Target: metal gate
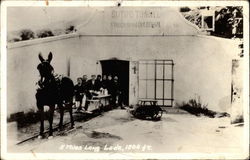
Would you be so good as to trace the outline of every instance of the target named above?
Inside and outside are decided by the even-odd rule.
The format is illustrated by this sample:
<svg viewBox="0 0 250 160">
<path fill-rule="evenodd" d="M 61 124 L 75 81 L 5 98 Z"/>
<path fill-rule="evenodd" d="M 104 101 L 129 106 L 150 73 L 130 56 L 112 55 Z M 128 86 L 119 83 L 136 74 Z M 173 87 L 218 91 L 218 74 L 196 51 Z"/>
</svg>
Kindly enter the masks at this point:
<svg viewBox="0 0 250 160">
<path fill-rule="evenodd" d="M 174 96 L 174 65 L 173 60 L 142 60 L 140 61 L 139 62 L 139 99 L 152 99 L 157 100 L 159 106 L 171 107 L 173 106 Z"/>
</svg>

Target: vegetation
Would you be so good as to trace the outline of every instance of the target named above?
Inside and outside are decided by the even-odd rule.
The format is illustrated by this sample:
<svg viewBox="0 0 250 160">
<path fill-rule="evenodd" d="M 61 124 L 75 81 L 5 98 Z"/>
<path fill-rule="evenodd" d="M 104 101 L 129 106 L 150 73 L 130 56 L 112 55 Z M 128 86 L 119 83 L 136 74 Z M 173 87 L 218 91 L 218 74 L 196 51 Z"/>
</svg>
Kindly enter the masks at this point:
<svg viewBox="0 0 250 160">
<path fill-rule="evenodd" d="M 183 102 L 181 105 L 177 104 L 177 105 L 179 108 L 184 110 L 190 113 L 191 114 L 198 116 L 204 115 L 210 117 L 210 118 L 214 118 L 217 113 L 214 111 L 212 111 L 207 108 L 208 104 L 202 104 L 200 98 L 200 97 L 191 99 L 187 102 Z"/>
<path fill-rule="evenodd" d="M 37 37 L 40 38 L 42 38 L 54 36 L 54 35 L 51 30 L 47 29 L 45 30 L 41 30 L 38 34 L 37 32 Z"/>
<path fill-rule="evenodd" d="M 211 35 L 227 38 L 243 38 L 243 7 L 241 6 L 227 6 L 225 7 L 198 7 L 193 9 L 186 7 L 181 7 L 180 10 L 184 17 L 191 22 L 201 28 L 201 14 L 202 10 L 212 10 L 214 11 L 215 19 L 215 30 L 211 31 Z"/>
<path fill-rule="evenodd" d="M 188 7 L 181 7 L 180 10 L 180 12 L 188 12 L 192 10 Z"/>
<path fill-rule="evenodd" d="M 187 20 L 196 25 L 200 28 L 201 28 L 201 14 L 200 10 L 196 9 L 192 10 L 191 10 L 187 12 L 183 12 L 183 15 Z M 179 10 L 182 11 L 183 11 L 183 9 Z"/>
<path fill-rule="evenodd" d="M 243 7 L 239 7 L 235 6 L 236 7 L 225 7 L 215 12 L 215 31 L 211 34 L 214 35 L 219 36 L 227 38 L 231 38 L 235 36 L 239 38 L 243 38 Z M 235 34 L 234 36 L 232 31 L 234 27 L 237 27 L 236 36 Z"/>
<path fill-rule="evenodd" d="M 39 38 L 44 38 L 49 37 L 56 36 L 60 35 L 73 33 L 77 31 L 76 27 L 73 25 L 69 25 L 69 26 L 65 28 L 52 30 L 50 29 L 44 29 L 37 32 L 35 32 L 30 29 L 24 29 L 20 31 L 15 31 L 13 35 L 13 33 L 9 33 L 10 36 L 8 36 L 8 42 L 16 42 L 21 41 L 34 39 Z"/>
<path fill-rule="evenodd" d="M 76 30 L 75 26 L 71 25 L 68 27 L 67 26 L 65 33 L 67 34 L 71 33 L 76 32 Z"/>
<path fill-rule="evenodd" d="M 188 7 L 181 7 L 180 10 L 184 17 L 191 22 L 201 28 L 201 19 L 202 15 L 201 14 L 202 10 L 212 10 L 214 11 L 215 19 L 215 27 L 214 31 L 209 32 L 215 36 L 227 38 L 243 38 L 243 8 L 242 6 L 238 6 L 212 7 L 201 6 L 201 7 L 192 8 Z M 28 40 L 36 38 L 42 38 L 49 37 L 57 35 L 73 33 L 77 31 L 75 26 L 74 25 L 70 25 L 65 28 L 61 28 L 62 32 L 58 32 L 58 34 L 53 31 L 49 29 L 43 30 L 39 32 L 36 34 L 30 29 L 24 29 L 19 32 L 19 35 L 12 38 L 10 38 L 9 42 L 14 42 Z"/>
<path fill-rule="evenodd" d="M 14 38 L 9 41 L 11 42 L 16 42 L 21 41 L 21 38 Z"/>
<path fill-rule="evenodd" d="M 33 31 L 29 29 L 24 29 L 20 31 L 20 35 L 22 42 L 24 40 L 28 40 L 36 38 L 35 37 L 35 35 Z"/>
</svg>

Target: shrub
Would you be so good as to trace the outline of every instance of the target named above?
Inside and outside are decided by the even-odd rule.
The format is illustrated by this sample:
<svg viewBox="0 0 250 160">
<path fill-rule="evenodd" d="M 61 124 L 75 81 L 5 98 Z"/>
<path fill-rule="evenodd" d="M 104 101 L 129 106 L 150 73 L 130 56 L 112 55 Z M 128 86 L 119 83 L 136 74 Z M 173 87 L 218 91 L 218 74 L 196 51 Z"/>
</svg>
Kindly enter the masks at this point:
<svg viewBox="0 0 250 160">
<path fill-rule="evenodd" d="M 216 31 L 212 32 L 212 35 L 218 36 L 226 38 L 231 38 L 234 36 L 232 32 L 232 30 L 236 24 L 237 28 L 236 34 L 235 36 L 239 38 L 243 38 L 243 20 L 238 21 L 237 19 L 239 18 L 243 18 L 243 8 L 240 6 L 226 6 L 228 7 L 224 7 L 218 11 L 215 12 L 215 30 Z M 239 22 L 238 24 L 236 23 Z"/>
<path fill-rule="evenodd" d="M 40 38 L 42 38 L 54 36 L 53 32 L 51 30 L 47 29 L 48 30 L 41 30 L 38 34 L 37 32 L 37 37 Z"/>
<path fill-rule="evenodd" d="M 76 30 L 75 26 L 71 25 L 70 26 L 66 28 L 65 33 L 67 34 L 71 33 L 76 32 Z"/>
<path fill-rule="evenodd" d="M 214 118 L 217 113 L 213 111 L 212 111 L 207 108 L 208 104 L 202 104 L 199 96 L 197 100 L 197 98 L 193 98 L 191 99 L 187 102 L 183 102 L 182 105 L 178 105 L 180 109 L 182 109 L 194 115 L 198 116 L 203 115 L 207 116 L 211 118 Z"/>
<path fill-rule="evenodd" d="M 12 38 L 13 37 L 9 38 L 8 37 L 8 42 L 17 42 L 21 41 L 21 37 L 16 37 Z"/>
<path fill-rule="evenodd" d="M 239 38 L 243 38 L 243 7 L 241 6 L 235 6 L 215 7 L 207 7 L 204 6 L 195 8 L 188 10 L 191 8 L 185 7 L 180 8 L 180 11 L 185 18 L 189 21 L 201 28 L 201 11 L 205 9 L 214 10 L 215 12 L 214 17 L 215 15 L 215 26 L 214 31 L 211 31 L 211 35 L 218 36 L 218 37 L 231 38 L 235 37 Z M 236 33 L 233 34 L 232 31 L 233 28 L 236 28 Z"/>
<path fill-rule="evenodd" d="M 34 32 L 32 30 L 28 29 L 23 29 L 25 30 L 21 30 L 20 33 L 21 40 L 29 40 L 34 38 L 35 36 L 34 37 Z"/>
<path fill-rule="evenodd" d="M 188 7 L 181 7 L 180 10 L 180 12 L 189 12 L 191 9 Z"/>
<path fill-rule="evenodd" d="M 13 37 L 12 42 L 17 42 L 22 40 L 19 38 L 14 38 Z"/>
</svg>

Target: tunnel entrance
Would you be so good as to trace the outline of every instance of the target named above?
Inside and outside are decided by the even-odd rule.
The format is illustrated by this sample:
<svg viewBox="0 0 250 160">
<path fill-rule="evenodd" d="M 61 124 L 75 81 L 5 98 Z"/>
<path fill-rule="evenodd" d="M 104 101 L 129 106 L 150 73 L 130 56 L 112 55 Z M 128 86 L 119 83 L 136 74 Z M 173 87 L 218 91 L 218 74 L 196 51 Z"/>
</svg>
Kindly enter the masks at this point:
<svg viewBox="0 0 250 160">
<path fill-rule="evenodd" d="M 121 87 L 122 94 L 122 98 L 123 104 L 128 105 L 129 103 L 129 61 L 114 59 L 110 59 L 112 60 L 101 60 L 102 72 L 103 75 L 112 75 L 112 77 L 117 76 Z"/>
</svg>

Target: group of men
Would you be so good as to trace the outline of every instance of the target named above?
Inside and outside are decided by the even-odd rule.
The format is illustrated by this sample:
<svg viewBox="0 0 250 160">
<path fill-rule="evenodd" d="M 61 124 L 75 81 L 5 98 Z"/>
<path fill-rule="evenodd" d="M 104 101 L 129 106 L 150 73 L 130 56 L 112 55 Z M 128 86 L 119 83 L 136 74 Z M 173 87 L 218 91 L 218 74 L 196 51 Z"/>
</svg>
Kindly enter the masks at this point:
<svg viewBox="0 0 250 160">
<path fill-rule="evenodd" d="M 78 112 L 88 112 L 89 101 L 87 100 L 92 99 L 93 95 L 98 95 L 98 93 L 101 93 L 101 90 L 104 94 L 103 90 L 108 92 L 107 94 L 111 95 L 110 104 L 114 106 L 118 105 L 117 104 L 121 106 L 122 105 L 122 101 L 120 85 L 118 81 L 118 76 L 111 77 L 113 76 L 109 75 L 107 76 L 105 75 L 101 76 L 101 75 L 91 75 L 91 79 L 88 80 L 87 75 L 83 75 L 83 77 L 78 77 L 77 79 L 77 83 L 74 88 L 75 92 L 75 100 Z M 84 106 L 84 110 L 83 111 L 82 105 Z"/>
</svg>

